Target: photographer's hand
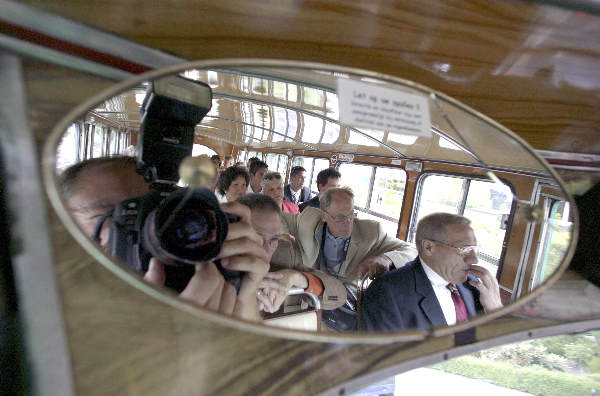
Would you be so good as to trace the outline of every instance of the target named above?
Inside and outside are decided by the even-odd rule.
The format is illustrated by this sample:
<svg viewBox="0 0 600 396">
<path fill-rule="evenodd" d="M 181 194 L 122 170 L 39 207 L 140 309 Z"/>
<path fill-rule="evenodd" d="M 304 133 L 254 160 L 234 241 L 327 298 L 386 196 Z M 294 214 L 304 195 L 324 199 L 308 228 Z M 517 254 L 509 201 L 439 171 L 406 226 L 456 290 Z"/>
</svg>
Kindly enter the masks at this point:
<svg viewBox="0 0 600 396">
<path fill-rule="evenodd" d="M 181 298 L 200 306 L 228 315 L 232 315 L 236 304 L 236 297 L 235 288 L 230 284 L 226 282 L 214 263 L 209 262 L 200 264 L 195 267 L 196 271 L 186 287 L 180 294 Z M 144 280 L 149 283 L 158 286 L 162 286 L 165 281 L 165 276 L 164 265 L 153 257 L 150 261 L 148 270 L 144 276 Z"/>
<path fill-rule="evenodd" d="M 269 267 L 266 254 L 262 245 L 262 239 L 253 229 L 250 222 L 251 215 L 249 207 L 236 203 L 221 204 L 221 209 L 225 212 L 237 216 L 240 221 L 229 224 L 227 237 L 217 258 L 221 259 L 221 265 L 225 268 L 245 272 L 241 284 L 233 312 L 233 316 L 243 319 L 261 321 L 258 309 L 257 292 L 259 285 L 268 271 Z"/>
<path fill-rule="evenodd" d="M 271 303 L 270 307 L 265 305 L 265 311 L 271 313 L 276 312 L 281 306 L 292 287 L 299 287 L 303 289 L 308 286 L 308 281 L 304 275 L 299 271 L 287 269 L 267 273 L 264 279 L 259 286 L 264 293 L 268 296 Z"/>
</svg>

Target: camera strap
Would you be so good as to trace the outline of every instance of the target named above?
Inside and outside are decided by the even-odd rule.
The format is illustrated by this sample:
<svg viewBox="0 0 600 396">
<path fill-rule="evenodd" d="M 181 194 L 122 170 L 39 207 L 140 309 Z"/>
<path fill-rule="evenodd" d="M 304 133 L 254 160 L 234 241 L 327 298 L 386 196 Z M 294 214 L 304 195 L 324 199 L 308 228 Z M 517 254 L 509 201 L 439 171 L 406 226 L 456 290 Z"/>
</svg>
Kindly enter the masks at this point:
<svg viewBox="0 0 600 396">
<path fill-rule="evenodd" d="M 108 218 L 112 216 L 114 212 L 114 208 L 102 215 L 97 224 L 95 226 L 93 232 L 91 236 L 93 240 L 99 243 L 101 242 L 101 240 L 100 236 L 103 225 Z"/>
</svg>

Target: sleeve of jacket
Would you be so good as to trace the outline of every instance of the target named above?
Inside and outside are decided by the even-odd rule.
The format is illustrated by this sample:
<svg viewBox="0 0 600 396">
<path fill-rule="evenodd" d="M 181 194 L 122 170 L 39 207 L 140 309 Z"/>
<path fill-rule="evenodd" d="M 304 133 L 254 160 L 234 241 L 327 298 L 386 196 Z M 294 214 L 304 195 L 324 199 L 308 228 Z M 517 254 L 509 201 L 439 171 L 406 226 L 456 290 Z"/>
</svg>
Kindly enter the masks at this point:
<svg viewBox="0 0 600 396">
<path fill-rule="evenodd" d="M 386 255 L 393 263 L 396 269 L 403 266 L 408 262 L 414 260 L 418 253 L 415 247 L 409 243 L 394 237 L 389 236 L 383 229 L 379 223 L 378 225 L 376 245 L 373 250 L 375 256 L 378 255 Z"/>
<path fill-rule="evenodd" d="M 345 303 L 346 297 L 346 290 L 341 281 L 334 277 L 321 271 L 315 269 L 307 268 L 302 265 L 302 258 L 296 243 L 291 240 L 283 240 L 276 251 L 273 255 L 271 261 L 271 271 L 273 271 L 284 268 L 292 269 L 303 272 L 308 272 L 318 277 L 322 282 L 324 289 L 321 298 L 322 308 L 328 310 L 337 308 Z"/>
</svg>

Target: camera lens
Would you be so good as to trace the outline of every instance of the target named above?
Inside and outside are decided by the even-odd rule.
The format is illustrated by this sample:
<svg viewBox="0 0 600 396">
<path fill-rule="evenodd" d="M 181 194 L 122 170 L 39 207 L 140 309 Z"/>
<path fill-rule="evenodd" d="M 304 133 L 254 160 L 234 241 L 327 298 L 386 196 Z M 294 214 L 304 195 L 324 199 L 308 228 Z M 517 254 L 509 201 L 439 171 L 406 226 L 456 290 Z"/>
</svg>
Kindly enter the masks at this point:
<svg viewBox="0 0 600 396">
<path fill-rule="evenodd" d="M 167 250 L 175 252 L 198 249 L 205 247 L 208 243 L 214 243 L 216 239 L 215 234 L 216 228 L 216 224 L 214 212 L 205 210 L 184 209 L 177 213 L 174 217 L 170 224 L 163 233 L 163 244 Z"/>
<path fill-rule="evenodd" d="M 150 213 L 143 227 L 143 245 L 153 256 L 158 258 L 162 261 L 173 265 L 194 264 L 213 259 L 219 252 L 228 230 L 228 220 L 226 216 L 219 208 L 218 202 L 212 192 L 206 189 L 180 189 L 170 194 L 155 210 Z"/>
</svg>

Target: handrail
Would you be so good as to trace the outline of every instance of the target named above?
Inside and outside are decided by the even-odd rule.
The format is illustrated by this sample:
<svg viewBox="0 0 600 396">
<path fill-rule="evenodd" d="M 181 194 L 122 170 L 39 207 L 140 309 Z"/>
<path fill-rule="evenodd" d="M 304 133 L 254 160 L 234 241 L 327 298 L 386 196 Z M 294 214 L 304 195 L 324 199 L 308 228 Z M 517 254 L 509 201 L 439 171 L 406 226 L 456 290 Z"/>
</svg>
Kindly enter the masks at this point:
<svg viewBox="0 0 600 396">
<path fill-rule="evenodd" d="M 312 293 L 308 292 L 301 288 L 291 288 L 288 293 L 289 296 L 296 295 L 306 295 L 311 298 L 314 304 L 315 310 L 320 310 L 321 306 L 320 301 L 318 297 Z"/>
</svg>

